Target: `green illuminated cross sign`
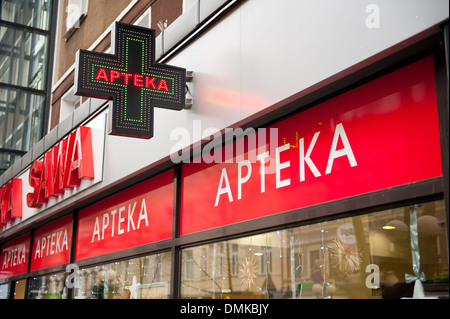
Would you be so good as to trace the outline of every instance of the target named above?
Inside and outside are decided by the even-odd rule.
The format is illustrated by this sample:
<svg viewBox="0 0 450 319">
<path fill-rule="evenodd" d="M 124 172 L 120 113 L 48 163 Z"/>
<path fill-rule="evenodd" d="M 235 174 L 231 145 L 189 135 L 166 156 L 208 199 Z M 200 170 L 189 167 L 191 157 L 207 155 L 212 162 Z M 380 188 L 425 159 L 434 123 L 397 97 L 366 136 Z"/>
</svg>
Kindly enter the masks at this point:
<svg viewBox="0 0 450 319">
<path fill-rule="evenodd" d="M 114 54 L 108 54 L 81 50 L 77 51 L 77 67 L 75 73 L 75 94 L 92 97 L 110 99 L 112 106 L 110 113 L 110 134 L 144 138 L 151 138 L 153 134 L 153 108 L 158 107 L 176 110 L 185 109 L 185 96 L 186 70 L 182 68 L 160 64 L 154 62 L 155 41 L 154 30 L 116 22 L 111 33 L 111 49 Z"/>
</svg>

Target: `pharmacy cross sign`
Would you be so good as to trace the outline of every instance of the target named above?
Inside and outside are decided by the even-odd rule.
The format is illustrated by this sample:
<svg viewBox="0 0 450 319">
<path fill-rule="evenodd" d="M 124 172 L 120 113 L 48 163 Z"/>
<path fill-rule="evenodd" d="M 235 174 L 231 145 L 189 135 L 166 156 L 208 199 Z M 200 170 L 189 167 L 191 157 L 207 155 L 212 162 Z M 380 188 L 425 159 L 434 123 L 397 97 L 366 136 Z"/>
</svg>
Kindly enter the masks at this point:
<svg viewBox="0 0 450 319">
<path fill-rule="evenodd" d="M 78 50 L 76 57 L 75 84 L 75 94 L 85 96 L 105 99 L 109 99 L 111 108 L 109 122 L 110 134 L 149 139 L 153 136 L 154 107 L 158 107 L 176 110 L 184 109 L 185 103 L 186 70 L 178 67 L 155 63 L 155 30 L 117 22 L 116 22 L 111 31 L 111 48 L 112 54 L 101 53 L 84 50 Z"/>
</svg>

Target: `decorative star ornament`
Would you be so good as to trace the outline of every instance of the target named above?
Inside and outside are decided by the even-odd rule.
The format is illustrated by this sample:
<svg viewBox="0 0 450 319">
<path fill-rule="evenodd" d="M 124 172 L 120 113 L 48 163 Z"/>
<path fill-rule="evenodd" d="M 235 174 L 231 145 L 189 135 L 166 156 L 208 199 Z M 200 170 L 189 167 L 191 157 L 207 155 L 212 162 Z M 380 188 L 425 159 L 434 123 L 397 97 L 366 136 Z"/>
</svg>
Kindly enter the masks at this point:
<svg viewBox="0 0 450 319">
<path fill-rule="evenodd" d="M 137 283 L 137 280 L 136 276 L 133 276 L 132 285 L 129 286 L 130 295 L 130 299 L 138 299 L 138 291 L 140 284 L 141 283 Z"/>
<path fill-rule="evenodd" d="M 356 244 L 346 244 L 336 238 L 328 247 L 330 255 L 330 259 L 331 265 L 337 268 L 342 272 L 347 273 L 351 273 L 355 271 L 360 269 L 360 267 L 362 260 Z"/>
<path fill-rule="evenodd" d="M 251 256 L 251 258 L 245 258 L 245 261 L 241 263 L 241 266 L 239 270 L 241 274 L 239 276 L 241 279 L 241 286 L 243 290 L 247 290 L 256 283 L 254 281 L 256 278 L 256 274 L 257 268 L 254 260 Z"/>
</svg>

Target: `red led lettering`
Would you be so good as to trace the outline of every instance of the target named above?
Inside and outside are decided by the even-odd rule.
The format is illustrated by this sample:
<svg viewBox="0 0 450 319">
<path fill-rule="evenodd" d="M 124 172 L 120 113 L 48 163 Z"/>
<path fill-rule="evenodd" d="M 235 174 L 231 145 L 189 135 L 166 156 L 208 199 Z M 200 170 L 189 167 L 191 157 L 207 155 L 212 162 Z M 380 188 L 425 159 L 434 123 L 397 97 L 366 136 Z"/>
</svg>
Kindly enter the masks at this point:
<svg viewBox="0 0 450 319">
<path fill-rule="evenodd" d="M 134 85 L 139 87 L 143 87 L 144 86 L 143 81 L 144 76 L 142 75 L 135 74 L 134 77 Z"/>
<path fill-rule="evenodd" d="M 149 77 L 145 77 L 145 87 L 148 88 L 150 84 L 152 88 L 155 89 L 156 89 L 156 87 L 154 83 L 154 82 L 156 78 L 152 77 L 151 80 Z"/>
<path fill-rule="evenodd" d="M 133 74 L 123 72 L 120 74 L 124 76 L 124 84 L 127 85 L 129 84 L 129 78 L 133 76 Z"/>
<path fill-rule="evenodd" d="M 154 81 L 158 79 L 154 77 L 145 76 L 140 74 L 135 74 L 123 72 L 118 71 L 113 69 L 109 70 L 109 78 L 108 80 L 107 72 L 104 68 L 100 68 L 96 76 L 96 80 L 102 80 L 113 83 L 117 82 L 116 80 L 120 79 L 119 84 L 121 81 L 123 76 L 123 84 L 126 85 L 132 84 L 137 87 L 143 87 L 161 91 L 162 90 L 169 92 L 169 88 L 165 79 L 160 79 L 157 87 Z"/>
<path fill-rule="evenodd" d="M 110 77 L 111 83 L 114 83 L 114 79 L 116 79 L 120 78 L 121 75 L 119 71 L 114 70 L 110 70 Z"/>
<path fill-rule="evenodd" d="M 168 91 L 170 90 L 168 89 L 166 81 L 163 79 L 161 79 L 158 86 L 157 90 L 165 89 L 163 90 Z"/>
<path fill-rule="evenodd" d="M 106 70 L 102 68 L 101 67 L 96 77 L 96 80 L 103 79 L 106 81 L 108 81 L 107 74 L 106 75 Z"/>
</svg>

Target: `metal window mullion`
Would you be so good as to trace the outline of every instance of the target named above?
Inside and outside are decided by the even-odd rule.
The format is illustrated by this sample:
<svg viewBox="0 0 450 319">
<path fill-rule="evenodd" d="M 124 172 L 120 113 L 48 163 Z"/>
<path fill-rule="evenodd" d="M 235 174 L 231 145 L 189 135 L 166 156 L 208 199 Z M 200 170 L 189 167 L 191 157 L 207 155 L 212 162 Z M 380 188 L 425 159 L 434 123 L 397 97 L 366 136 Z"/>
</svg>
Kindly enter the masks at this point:
<svg viewBox="0 0 450 319">
<path fill-rule="evenodd" d="M 15 1 L 15 7 L 16 5 L 15 9 L 16 9 L 15 11 L 16 15 L 14 17 L 14 21 L 18 21 L 18 17 L 20 13 L 20 8 L 24 9 L 24 1 L 26 0 L 22 0 L 22 2 L 21 0 L 19 4 L 19 1 Z"/>
<path fill-rule="evenodd" d="M 17 96 L 16 94 L 16 106 L 14 111 L 13 124 L 12 128 L 11 129 L 11 148 L 15 149 L 15 137 L 16 133 L 18 130 L 20 114 L 20 103 L 21 95 Z"/>
<path fill-rule="evenodd" d="M 5 107 L 4 120 L 3 135 L 3 139 L 1 142 L 0 146 L 4 147 L 5 148 L 11 148 L 6 145 L 6 139 L 8 135 L 8 128 L 9 116 L 10 104 L 10 100 L 11 90 L 7 90 L 6 96 Z"/>
<path fill-rule="evenodd" d="M 3 138 L 4 140 L 2 141 L 3 147 L 7 148 L 8 146 L 6 142 L 8 135 L 9 118 L 10 108 L 10 102 L 11 90 L 7 90 L 6 99 L 5 121 L 3 133 Z M 12 83 L 13 77 L 14 62 L 15 54 L 16 32 L 14 32 L 14 29 L 8 29 L 7 32 L 9 31 L 11 32 L 12 44 L 12 48 L 9 57 L 11 66 L 10 67 L 8 71 L 9 75 L 8 76 L 8 81 Z M 18 92 L 16 91 L 15 91 L 17 96 Z M 12 145 L 8 148 L 12 148 Z M 7 36 L 6 34 L 5 32 L 5 36 Z"/>
<path fill-rule="evenodd" d="M 30 4 L 29 1 L 30 0 L 27 0 L 27 7 L 33 8 L 33 14 L 32 19 L 34 23 L 34 25 L 38 25 L 39 21 L 38 22 L 39 12 L 38 8 L 41 6 L 41 1 L 34 1 L 34 2 Z"/>
<path fill-rule="evenodd" d="M 19 90 L 23 91 L 37 95 L 45 96 L 45 90 L 41 90 L 25 87 L 20 86 L 13 84 L 8 83 L 0 82 L 0 87 L 5 87 L 10 88 L 15 90 Z"/>
<path fill-rule="evenodd" d="M 171 259 L 171 277 L 170 298 L 174 299 L 178 299 L 180 295 L 181 279 L 180 281 L 181 271 L 181 251 L 177 244 L 177 240 L 180 236 L 180 219 L 181 197 L 181 191 L 182 167 L 183 166 L 179 165 L 174 168 L 174 190 L 173 213 L 173 225 L 172 236 Z"/>
<path fill-rule="evenodd" d="M 37 42 L 38 35 L 34 33 L 32 33 L 30 34 L 31 38 L 30 53 L 30 57 L 28 71 L 28 80 L 27 87 L 30 86 L 34 78 L 33 75 L 34 75 L 33 72 L 36 61 L 39 65 L 38 57 L 37 53 L 36 56 L 33 56 L 32 51 L 33 53 L 33 48 L 35 48 Z"/>
<path fill-rule="evenodd" d="M 20 44 L 18 58 L 19 59 L 17 69 L 17 77 L 16 81 L 18 84 L 22 84 L 23 79 L 24 65 L 24 61 L 25 45 L 27 37 L 26 36 L 26 32 L 22 32 L 20 39 L 19 38 Z M 13 125 L 11 133 L 11 148 L 15 148 L 14 143 L 15 145 L 15 131 L 19 124 L 20 112 L 21 107 L 20 103 L 22 95 L 20 91 L 20 94 L 16 95 L 16 104 L 13 122 Z"/>
<path fill-rule="evenodd" d="M 30 134 L 31 134 L 32 115 L 31 108 L 32 108 L 31 101 L 31 96 L 30 94 L 26 94 L 25 108 L 24 112 L 25 112 L 22 129 L 23 130 L 22 139 L 22 150 L 28 150 L 32 148 L 29 144 L 31 138 Z"/>
<path fill-rule="evenodd" d="M 18 29 L 23 29 L 27 31 L 32 32 L 38 33 L 44 35 L 50 35 L 50 30 L 40 29 L 35 27 L 31 27 L 26 25 L 14 22 L 4 20 L 0 19 L 0 26 L 3 26 L 7 27 L 9 26 Z"/>
</svg>

